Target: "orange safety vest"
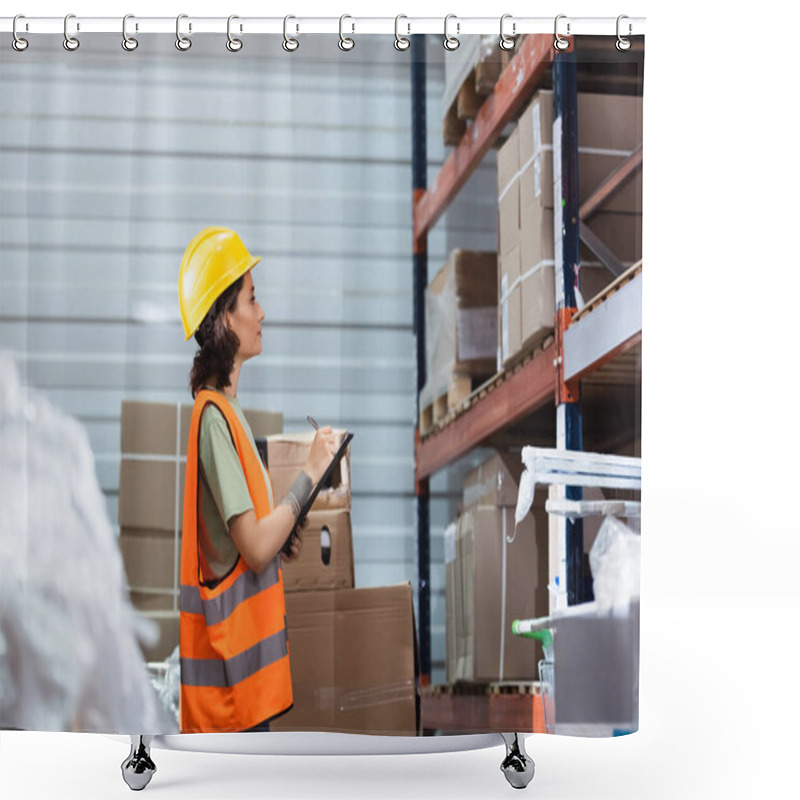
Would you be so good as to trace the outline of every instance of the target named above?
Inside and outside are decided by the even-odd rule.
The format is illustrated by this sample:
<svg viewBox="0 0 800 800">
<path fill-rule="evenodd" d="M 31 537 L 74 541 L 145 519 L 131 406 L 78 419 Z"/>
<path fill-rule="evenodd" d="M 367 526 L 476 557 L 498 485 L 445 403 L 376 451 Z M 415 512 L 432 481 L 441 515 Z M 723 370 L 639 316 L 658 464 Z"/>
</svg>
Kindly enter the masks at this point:
<svg viewBox="0 0 800 800">
<path fill-rule="evenodd" d="M 202 390 L 196 396 L 191 419 L 186 466 L 181 561 L 180 610 L 180 659 L 181 671 L 180 704 L 181 730 L 186 733 L 242 731 L 288 710 L 293 702 L 285 612 L 283 578 L 279 555 L 259 574 L 251 570 L 240 555 L 232 571 L 212 589 L 202 584 L 198 556 L 198 445 L 201 414 L 208 403 L 214 403 L 225 417 L 242 466 L 256 515 L 259 520 L 273 509 L 272 486 L 264 478 L 260 461 L 230 403 L 217 392 Z"/>
</svg>

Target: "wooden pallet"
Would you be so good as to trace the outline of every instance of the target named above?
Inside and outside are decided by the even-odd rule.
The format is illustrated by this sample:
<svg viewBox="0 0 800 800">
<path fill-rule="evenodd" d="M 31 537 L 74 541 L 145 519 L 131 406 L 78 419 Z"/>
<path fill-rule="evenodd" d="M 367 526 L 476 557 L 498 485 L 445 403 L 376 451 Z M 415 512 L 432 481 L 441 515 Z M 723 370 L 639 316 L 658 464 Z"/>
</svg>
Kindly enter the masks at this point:
<svg viewBox="0 0 800 800">
<path fill-rule="evenodd" d="M 443 121 L 443 143 L 448 146 L 456 146 L 463 136 L 470 121 L 474 120 L 487 96 L 491 93 L 502 72 L 510 61 L 515 51 L 508 52 L 500 49 L 498 44 L 490 55 L 478 62 L 466 77 L 449 109 L 445 113 Z"/>
<path fill-rule="evenodd" d="M 478 682 L 460 680 L 450 684 L 438 684 L 421 687 L 420 691 L 423 696 L 439 696 L 443 695 L 456 696 L 481 696 L 505 694 L 522 695 L 528 695 L 541 694 L 541 685 L 539 681 L 525 680 L 485 682 Z"/>
<path fill-rule="evenodd" d="M 509 731 L 545 733 L 543 695 L 538 682 L 513 681 L 492 683 L 475 683 L 460 681 L 450 685 L 432 685 L 421 688 L 422 726 L 427 734 L 504 732 Z"/>
<path fill-rule="evenodd" d="M 472 393 L 475 387 L 485 379 L 485 375 L 474 375 L 454 373 L 450 379 L 447 391 L 434 399 L 433 403 L 421 409 L 419 423 L 420 435 L 425 436 L 436 426 L 440 424 L 452 411 L 460 406 Z"/>
<path fill-rule="evenodd" d="M 518 359 L 476 387 L 459 402 L 449 406 L 446 414 L 434 420 L 432 406 L 422 410 L 420 414 L 420 437 L 423 439 L 449 425 L 459 416 L 464 413 L 476 403 L 482 400 L 531 361 L 535 357 L 553 343 L 553 336 L 548 336 L 543 342 L 531 349 L 520 353 Z"/>
</svg>

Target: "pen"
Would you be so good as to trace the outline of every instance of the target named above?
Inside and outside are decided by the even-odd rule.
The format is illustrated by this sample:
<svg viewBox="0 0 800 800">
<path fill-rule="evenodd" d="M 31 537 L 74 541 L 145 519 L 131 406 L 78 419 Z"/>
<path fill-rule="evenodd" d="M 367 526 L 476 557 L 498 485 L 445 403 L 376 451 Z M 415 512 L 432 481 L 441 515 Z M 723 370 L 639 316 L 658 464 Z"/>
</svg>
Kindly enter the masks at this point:
<svg viewBox="0 0 800 800">
<path fill-rule="evenodd" d="M 314 419 L 309 415 L 308 417 L 307 415 L 307 420 L 312 426 L 315 430 L 318 430 L 318 425 Z"/>
</svg>

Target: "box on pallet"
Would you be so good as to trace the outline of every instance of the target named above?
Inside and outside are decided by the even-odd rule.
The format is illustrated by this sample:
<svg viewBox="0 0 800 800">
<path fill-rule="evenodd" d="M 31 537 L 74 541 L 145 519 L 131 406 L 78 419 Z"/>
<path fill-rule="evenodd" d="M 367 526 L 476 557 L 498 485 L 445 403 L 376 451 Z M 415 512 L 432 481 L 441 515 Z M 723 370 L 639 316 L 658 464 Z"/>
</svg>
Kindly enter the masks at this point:
<svg viewBox="0 0 800 800">
<path fill-rule="evenodd" d="M 388 587 L 291 593 L 286 596 L 288 633 L 294 704 L 291 710 L 271 724 L 272 731 L 327 731 L 415 736 L 420 729 L 418 686 L 419 669 L 411 585 L 403 584 Z"/>
<path fill-rule="evenodd" d="M 307 524 L 302 533 L 302 547 L 300 555 L 296 560 L 283 562 L 283 572 L 284 588 L 286 592 L 354 588 L 354 564 L 350 512 L 346 510 L 328 510 L 309 513 Z"/>
<path fill-rule="evenodd" d="M 499 148 L 497 156 L 498 188 L 498 251 L 501 257 L 519 245 L 520 239 L 520 204 L 519 155 L 519 129 L 515 127 L 513 132 L 504 144 Z"/>
<path fill-rule="evenodd" d="M 548 526 L 543 497 L 538 498 L 530 514 L 516 527 L 514 517 L 521 465 L 518 456 L 497 454 L 464 478 L 464 507 L 454 531 L 450 527 L 446 544 L 447 645 L 447 682 L 459 680 L 481 681 L 534 680 L 540 651 L 534 642 L 513 636 L 510 625 L 515 618 L 527 618 L 545 615 L 548 610 Z"/>
<path fill-rule="evenodd" d="M 315 434 L 310 431 L 301 433 L 272 435 L 267 437 L 267 466 L 276 503 L 280 503 L 307 462 Z M 337 509 L 350 509 L 351 500 L 350 487 L 350 452 L 349 447 L 331 476 L 330 486 L 320 491 L 312 507 L 313 511 Z M 341 443 L 346 431 L 336 430 L 337 442 Z"/>
<path fill-rule="evenodd" d="M 497 255 L 493 252 L 477 252 L 455 249 L 425 290 L 427 381 L 420 394 L 421 408 L 431 405 L 435 399 L 447 393 L 454 375 L 491 375 L 495 370 L 497 332 L 496 328 L 497 284 Z"/>
<path fill-rule="evenodd" d="M 594 93 L 578 93 L 578 201 L 583 202 L 611 172 L 627 159 L 642 142 L 642 97 Z M 535 203 L 547 208 L 553 209 L 553 93 L 549 90 L 539 90 L 518 121 L 521 207 Z M 638 171 L 603 203 L 603 210 L 608 212 L 642 213 L 642 171 Z"/>
<path fill-rule="evenodd" d="M 555 278 L 552 91 L 541 90 L 520 117 L 518 126 L 498 153 L 499 233 L 500 266 L 499 277 L 498 367 L 509 362 L 520 352 L 534 349 L 554 330 Z M 579 202 L 584 201 L 604 179 L 629 156 L 642 140 L 642 99 L 636 97 L 581 93 L 578 97 Z M 584 223 L 602 241 L 625 267 L 641 259 L 641 169 L 631 178 Z M 615 278 L 586 245 L 581 244 L 580 292 L 584 300 L 591 299 Z M 519 271 L 512 280 L 510 266 L 519 246 Z"/>
</svg>

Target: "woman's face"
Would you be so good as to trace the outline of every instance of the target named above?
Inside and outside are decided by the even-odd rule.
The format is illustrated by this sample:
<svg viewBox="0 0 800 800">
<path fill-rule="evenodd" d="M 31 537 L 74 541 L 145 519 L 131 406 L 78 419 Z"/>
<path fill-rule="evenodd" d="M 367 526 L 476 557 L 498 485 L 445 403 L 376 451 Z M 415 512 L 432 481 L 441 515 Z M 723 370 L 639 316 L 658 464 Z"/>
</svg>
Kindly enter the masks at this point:
<svg viewBox="0 0 800 800">
<path fill-rule="evenodd" d="M 243 285 L 239 293 L 235 310 L 226 314 L 229 327 L 237 336 L 240 342 L 237 357 L 244 361 L 262 352 L 262 340 L 261 323 L 265 316 L 262 308 L 255 298 L 255 291 L 252 276 L 252 271 L 245 273 Z"/>
</svg>

